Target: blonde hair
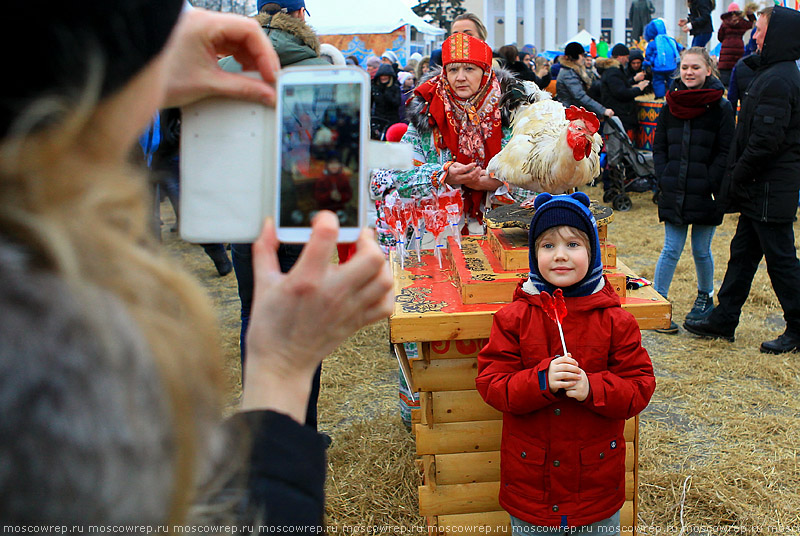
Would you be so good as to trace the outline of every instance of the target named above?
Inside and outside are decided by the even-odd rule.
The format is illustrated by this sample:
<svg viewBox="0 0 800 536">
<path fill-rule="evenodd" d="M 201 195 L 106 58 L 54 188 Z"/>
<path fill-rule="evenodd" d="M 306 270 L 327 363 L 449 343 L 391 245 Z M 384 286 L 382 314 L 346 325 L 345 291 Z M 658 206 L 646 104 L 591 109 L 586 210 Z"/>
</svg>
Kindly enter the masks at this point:
<svg viewBox="0 0 800 536">
<path fill-rule="evenodd" d="M 712 76 L 719 78 L 720 74 L 718 69 L 716 63 L 706 48 L 704 47 L 695 46 L 684 50 L 681 54 L 681 62 L 686 55 L 694 54 L 701 57 L 704 63 L 710 71 Z"/>
<path fill-rule="evenodd" d="M 534 250 L 537 252 L 542 241 L 551 237 L 554 235 L 558 235 L 563 239 L 574 238 L 579 239 L 587 250 L 591 250 L 591 244 L 588 235 L 583 231 L 577 228 L 567 225 L 562 225 L 553 227 L 547 229 L 536 238 L 534 244 Z"/>
<path fill-rule="evenodd" d="M 482 41 L 486 41 L 488 34 L 487 30 L 485 26 L 480 19 L 475 13 L 467 12 L 457 16 L 453 21 L 453 23 L 463 20 L 471 21 L 476 27 L 477 33 L 478 31 L 478 36 Z"/>
<path fill-rule="evenodd" d="M 116 161 L 102 151 L 102 129 L 98 129 L 100 73 L 96 73 L 77 101 L 51 99 L 49 103 L 39 103 L 17 121 L 15 130 L 0 142 L 0 237 L 24 248 L 38 268 L 63 282 L 76 302 L 86 311 L 99 310 L 98 301 L 109 295 L 120 301 L 149 350 L 145 359 L 153 359 L 164 389 L 163 397 L 169 409 L 170 422 L 162 423 L 169 431 L 172 465 L 171 497 L 164 497 L 165 511 L 171 525 L 185 519 L 194 495 L 195 484 L 204 478 L 203 460 L 211 448 L 209 428 L 221 420 L 223 383 L 215 316 L 206 295 L 195 281 L 160 249 L 149 228 L 148 182 L 141 166 Z M 130 490 L 135 493 L 149 490 Z"/>
</svg>

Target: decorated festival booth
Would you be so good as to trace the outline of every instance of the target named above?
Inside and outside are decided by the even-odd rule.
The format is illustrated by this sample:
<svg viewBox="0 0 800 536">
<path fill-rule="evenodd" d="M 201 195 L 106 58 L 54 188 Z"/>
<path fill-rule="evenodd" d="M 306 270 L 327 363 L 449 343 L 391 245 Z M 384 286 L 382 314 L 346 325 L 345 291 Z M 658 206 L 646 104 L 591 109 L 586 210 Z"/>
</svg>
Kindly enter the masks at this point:
<svg viewBox="0 0 800 536">
<path fill-rule="evenodd" d="M 400 65 L 405 65 L 412 53 L 419 52 L 424 55 L 429 54 L 433 44 L 443 36 L 445 31 L 426 22 L 400 0 L 385 0 L 379 4 L 369 0 L 345 0 L 334 2 L 327 0 L 305 0 L 310 14 L 309 22 L 319 37 L 321 43 L 328 43 L 340 50 L 345 57 L 352 56 L 357 57 L 361 66 L 370 55 L 380 56 L 386 51 L 393 51 L 398 58 Z"/>
<path fill-rule="evenodd" d="M 418 464 L 423 476 L 419 491 L 419 511 L 431 529 L 440 534 L 460 534 L 471 530 L 492 534 L 509 532 L 509 516 L 499 505 L 502 414 L 485 403 L 476 389 L 477 355 L 489 337 L 493 314 L 511 300 L 517 283 L 528 276 L 528 225 L 534 210 L 512 205 L 491 211 L 487 216 L 487 236 L 464 236 L 458 241 L 452 236 L 440 241 L 440 260 L 435 251 L 409 251 L 401 261 L 402 251 L 394 251 L 395 310 L 390 319 L 390 338 L 407 382 L 419 394 L 420 408 L 411 412 Z M 617 256 L 616 246 L 608 239 L 607 225 L 614 219 L 611 209 L 592 205 L 592 210 L 598 223 L 605 277 L 611 281 L 624 307 L 635 316 L 641 329 L 664 328 L 670 324 L 671 305 L 649 286 L 627 285 L 638 279 Z M 626 445 L 626 500 L 621 515 L 622 534 L 633 534 L 637 512 L 638 466 L 638 416 L 627 422 L 624 434 Z M 419 355 L 409 359 L 406 352 L 410 343 L 415 343 Z"/>
</svg>

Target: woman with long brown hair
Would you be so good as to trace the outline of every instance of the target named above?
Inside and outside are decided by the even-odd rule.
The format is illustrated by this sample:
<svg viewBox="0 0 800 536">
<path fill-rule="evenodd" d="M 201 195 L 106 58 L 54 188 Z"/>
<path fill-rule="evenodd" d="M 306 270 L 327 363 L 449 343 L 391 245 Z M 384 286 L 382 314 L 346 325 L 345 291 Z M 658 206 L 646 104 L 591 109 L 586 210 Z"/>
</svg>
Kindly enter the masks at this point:
<svg viewBox="0 0 800 536">
<path fill-rule="evenodd" d="M 148 228 L 147 181 L 143 171 L 128 162 L 133 143 L 159 106 L 179 106 L 206 96 L 220 94 L 270 103 L 275 91 L 263 81 L 220 72 L 216 54 L 233 54 L 249 70 L 258 70 L 267 82 L 273 81 L 278 60 L 258 24 L 244 18 L 196 10 L 181 15 L 184 0 L 136 0 L 84 2 L 80 9 L 50 10 L 28 3 L 14 3 L 3 10 L 7 27 L 0 38 L 6 49 L 28 37 L 36 42 L 6 63 L 11 75 L 0 90 L 0 296 L 0 517 L 5 525 L 106 525 L 171 526 L 198 521 L 200 512 L 234 520 L 233 508 L 208 505 L 232 475 L 244 469 L 243 489 L 232 497 L 265 524 L 317 523 L 321 520 L 325 462 L 322 438 L 301 426 L 313 373 L 323 356 L 355 329 L 388 314 L 390 281 L 380 252 L 365 233 L 359 242 L 359 252 L 344 266 L 329 265 L 338 231 L 334 215 L 324 212 L 314 224 L 315 232 L 295 270 L 284 277 L 277 268 L 275 231 L 269 223 L 254 247 L 256 283 L 247 368 L 237 429 L 254 433 L 254 446 L 231 434 L 222 417 L 226 398 L 213 310 L 200 286 L 161 250 Z"/>
</svg>

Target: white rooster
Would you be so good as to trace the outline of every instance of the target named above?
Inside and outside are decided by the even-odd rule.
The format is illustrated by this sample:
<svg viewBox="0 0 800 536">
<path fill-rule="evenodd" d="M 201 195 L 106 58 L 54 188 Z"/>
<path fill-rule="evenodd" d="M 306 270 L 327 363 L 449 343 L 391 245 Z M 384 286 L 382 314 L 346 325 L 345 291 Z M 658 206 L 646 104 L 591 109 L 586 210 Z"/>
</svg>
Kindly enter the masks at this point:
<svg viewBox="0 0 800 536">
<path fill-rule="evenodd" d="M 486 170 L 501 180 L 535 192 L 562 193 L 591 181 L 600 174 L 599 154 L 603 144 L 602 137 L 598 134 L 599 122 L 596 116 L 582 108 L 572 106 L 566 110 L 561 104 L 551 99 L 550 95 L 529 82 L 524 82 L 528 102 L 516 110 L 512 122 L 512 136 L 506 146 L 490 160 Z"/>
</svg>

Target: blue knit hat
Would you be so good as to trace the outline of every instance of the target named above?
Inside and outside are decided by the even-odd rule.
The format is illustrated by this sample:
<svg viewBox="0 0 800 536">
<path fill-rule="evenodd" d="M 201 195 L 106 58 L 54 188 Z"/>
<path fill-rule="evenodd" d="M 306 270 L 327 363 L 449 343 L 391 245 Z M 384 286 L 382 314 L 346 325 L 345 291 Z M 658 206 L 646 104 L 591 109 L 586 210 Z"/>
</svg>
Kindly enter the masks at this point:
<svg viewBox="0 0 800 536">
<path fill-rule="evenodd" d="M 281 8 L 286 9 L 287 12 L 290 13 L 306 7 L 304 0 L 258 0 L 257 4 L 257 8 L 260 13 L 263 6 L 267 4 L 278 4 Z M 306 12 L 310 13 L 306 8 Z"/>
<path fill-rule="evenodd" d="M 589 269 L 583 279 L 574 285 L 562 289 L 565 296 L 585 296 L 599 291 L 604 286 L 600 248 L 596 221 L 589 208 L 590 200 L 584 192 L 577 192 L 569 195 L 552 195 L 548 193 L 538 194 L 535 199 L 535 212 L 530 224 L 529 235 L 529 250 L 530 280 L 539 291 L 553 292 L 556 287 L 544 279 L 539 271 L 535 245 L 536 239 L 550 228 L 567 225 L 583 232 L 589 237 Z"/>
</svg>

